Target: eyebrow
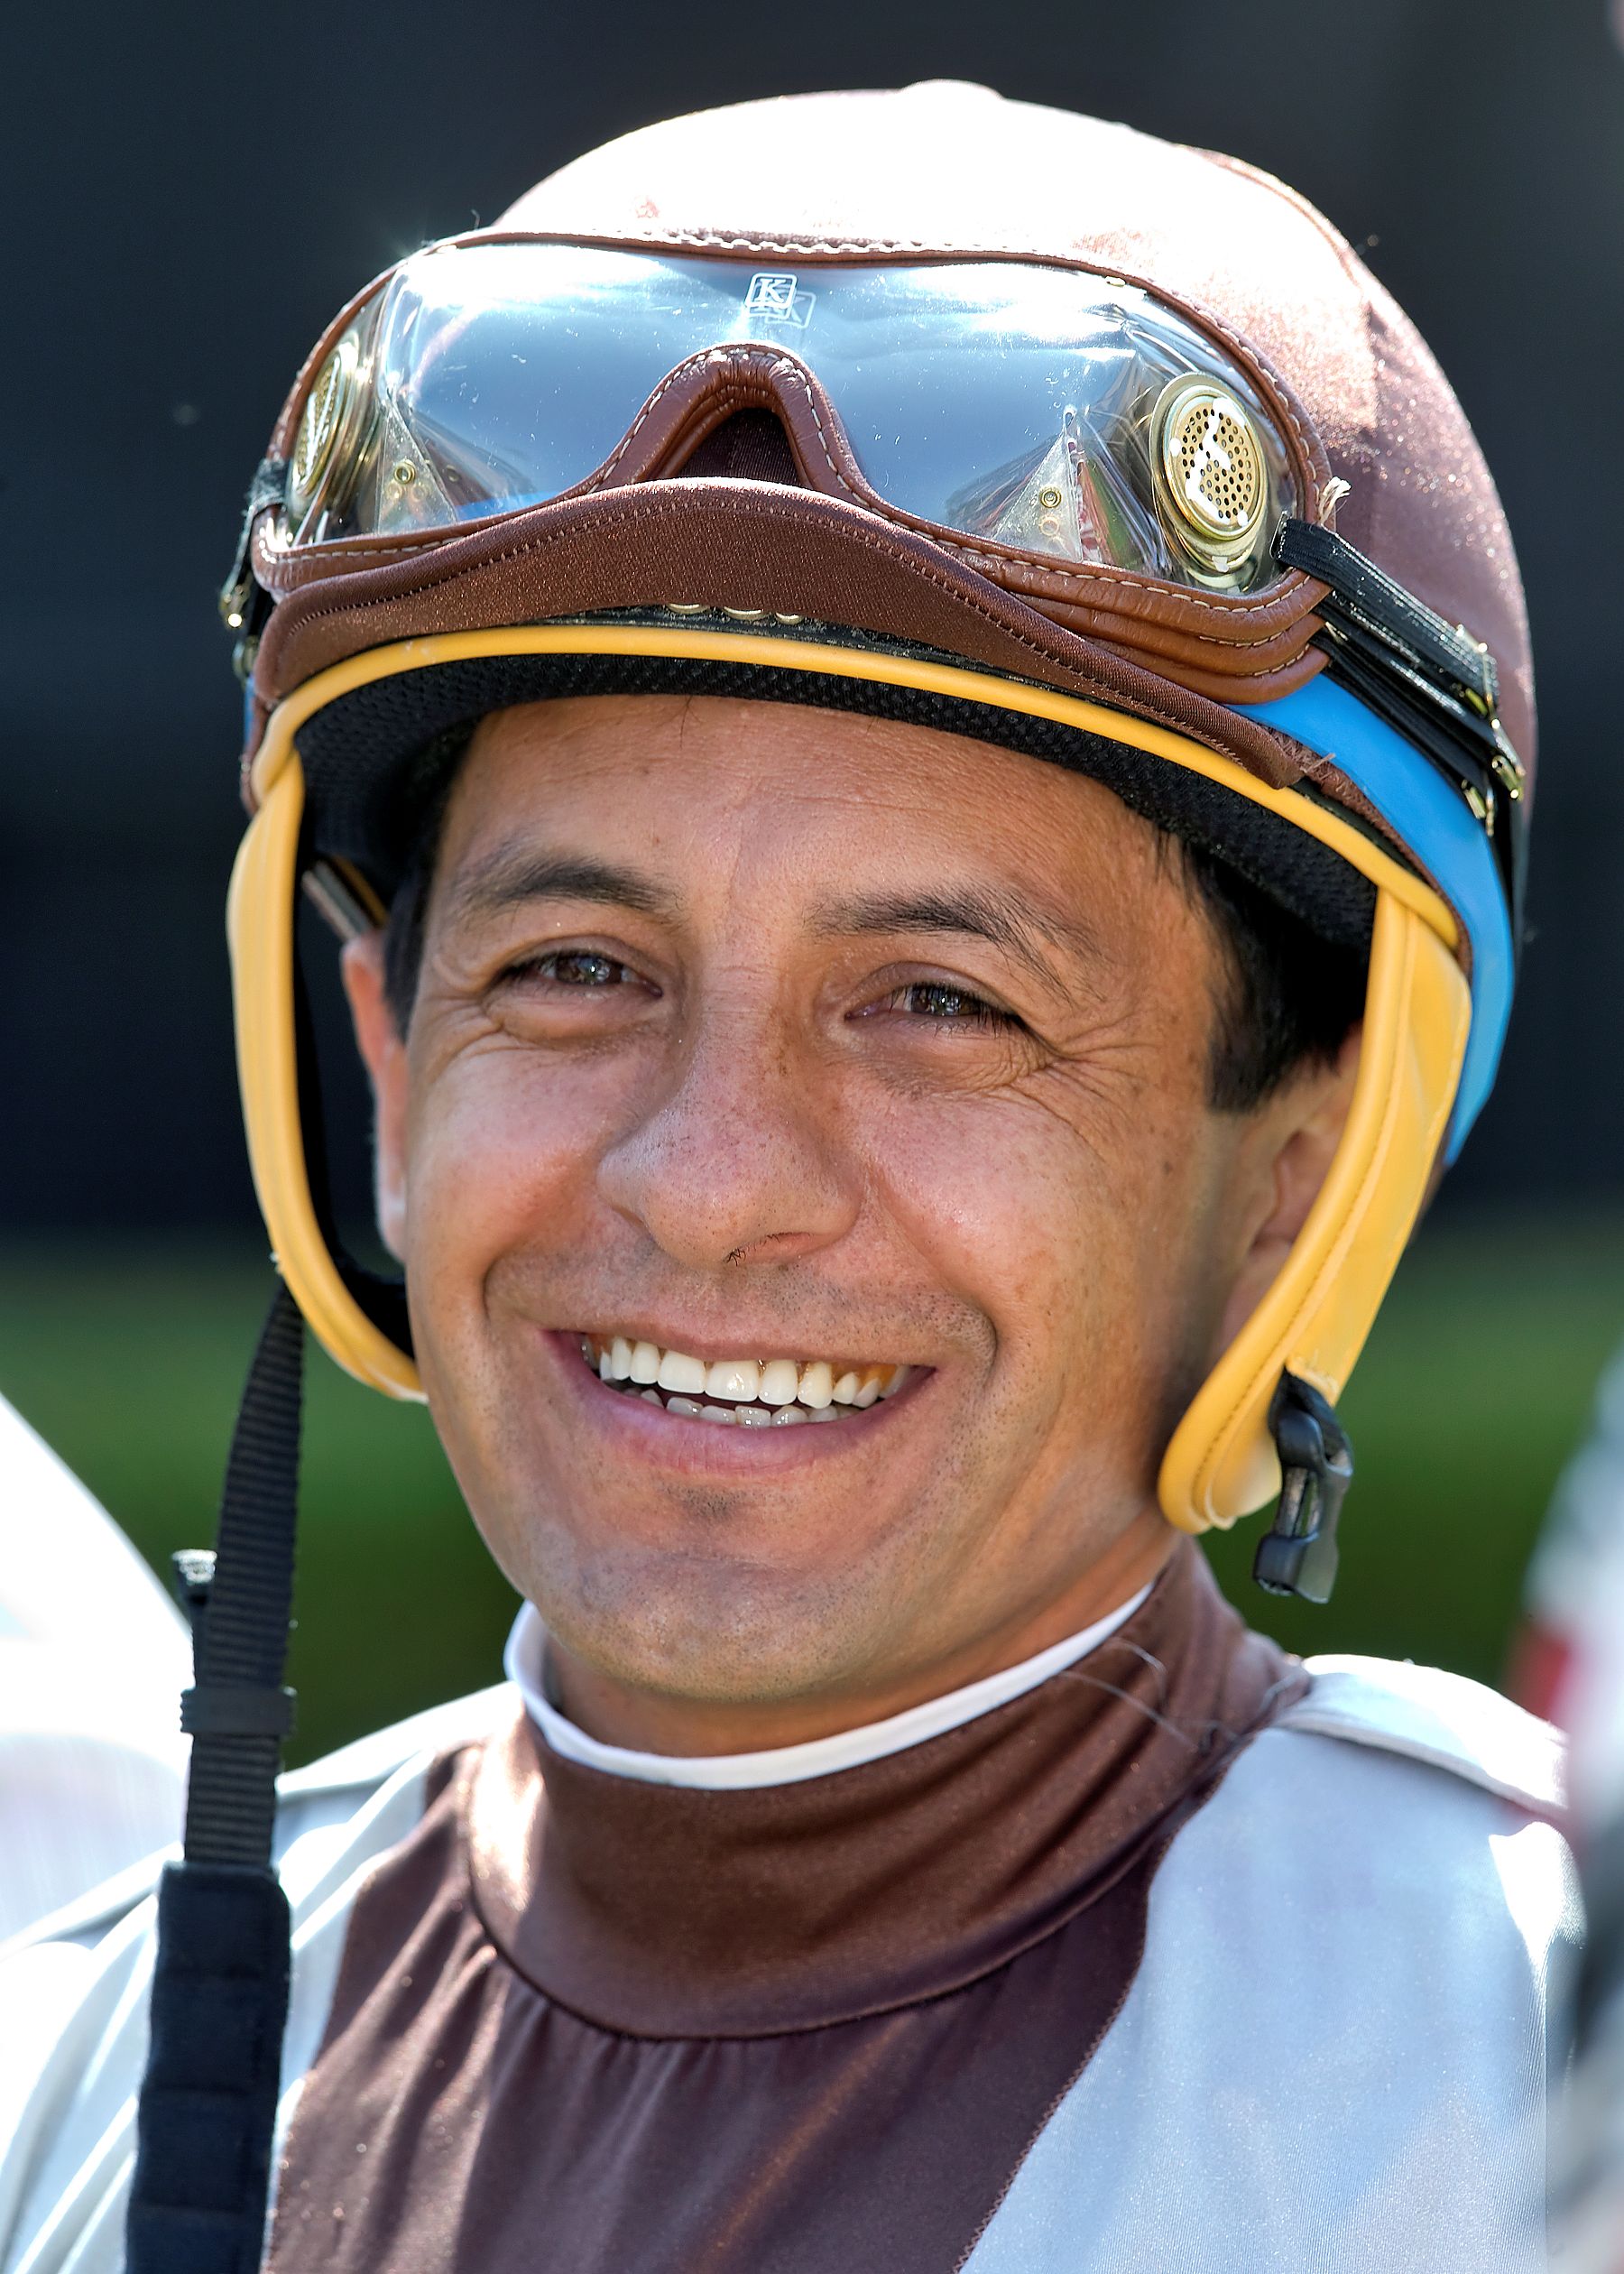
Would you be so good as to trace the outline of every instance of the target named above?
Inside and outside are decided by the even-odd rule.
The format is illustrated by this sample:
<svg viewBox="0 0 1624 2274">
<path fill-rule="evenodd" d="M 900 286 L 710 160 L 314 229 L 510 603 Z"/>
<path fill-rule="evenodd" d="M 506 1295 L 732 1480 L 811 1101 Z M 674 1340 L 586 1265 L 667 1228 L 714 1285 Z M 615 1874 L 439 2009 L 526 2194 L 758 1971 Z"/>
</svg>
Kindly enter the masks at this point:
<svg viewBox="0 0 1624 2274">
<path fill-rule="evenodd" d="M 888 932 L 955 934 L 983 939 L 1016 957 L 1040 978 L 1053 984 L 1056 975 L 1039 952 L 1042 943 L 1095 958 L 1103 952 L 1098 938 L 1085 923 L 1041 913 L 1014 892 L 964 884 L 915 893 L 861 895 L 827 904 L 817 918 L 816 929 L 824 937 Z"/>
<path fill-rule="evenodd" d="M 1040 953 L 1040 943 L 1094 957 L 1102 952 L 1098 938 L 1084 922 L 1039 912 L 1014 892 L 967 884 L 907 893 L 860 894 L 827 903 L 817 913 L 812 929 L 824 938 L 887 933 L 957 935 L 983 939 L 1016 957 L 1039 978 L 1052 984 L 1055 976 Z M 449 888 L 445 916 L 452 923 L 497 916 L 529 902 L 550 899 L 596 901 L 668 920 L 679 911 L 678 895 L 636 869 L 562 851 L 543 854 L 503 848 L 477 864 Z"/>
<path fill-rule="evenodd" d="M 497 916 L 523 904 L 544 900 L 586 901 L 614 905 L 650 916 L 669 917 L 677 911 L 677 897 L 646 875 L 630 868 L 562 851 L 545 854 L 510 849 L 495 852 L 454 882 L 447 897 L 446 918 L 453 923 Z"/>
</svg>

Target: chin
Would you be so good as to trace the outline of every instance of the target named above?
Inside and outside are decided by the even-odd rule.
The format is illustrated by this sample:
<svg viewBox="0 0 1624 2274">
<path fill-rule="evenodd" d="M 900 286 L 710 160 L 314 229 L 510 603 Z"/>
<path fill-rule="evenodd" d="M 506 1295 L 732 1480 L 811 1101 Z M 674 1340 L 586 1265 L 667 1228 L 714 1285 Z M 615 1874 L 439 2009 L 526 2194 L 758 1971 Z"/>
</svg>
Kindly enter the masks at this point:
<svg viewBox="0 0 1624 2274">
<path fill-rule="evenodd" d="M 551 1635 L 594 1671 L 631 1688 L 698 1704 L 776 1703 L 825 1693 L 859 1677 L 879 1641 L 863 1607 L 884 1600 L 894 1615 L 894 1595 L 849 1567 L 834 1573 L 774 1569 L 757 1561 L 687 1549 L 614 1555 L 580 1561 L 565 1585 L 556 1569 L 539 1568 L 527 1592 Z"/>
</svg>

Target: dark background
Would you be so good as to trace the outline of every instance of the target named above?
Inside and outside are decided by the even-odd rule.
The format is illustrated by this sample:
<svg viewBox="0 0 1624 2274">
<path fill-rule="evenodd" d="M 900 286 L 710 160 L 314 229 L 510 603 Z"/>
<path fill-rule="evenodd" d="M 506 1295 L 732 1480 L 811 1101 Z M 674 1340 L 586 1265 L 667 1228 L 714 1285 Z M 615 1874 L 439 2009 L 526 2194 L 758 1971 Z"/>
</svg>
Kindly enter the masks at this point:
<svg viewBox="0 0 1624 2274">
<path fill-rule="evenodd" d="M 1501 485 L 1528 583 L 1544 730 L 1531 906 L 1536 931 L 1501 1086 L 1444 1199 L 1447 1209 L 1616 1193 L 1624 1159 L 1618 1005 L 1624 994 L 1624 779 L 1617 744 L 1624 280 L 1624 65 L 1602 0 L 1367 0 L 1333 9 L 1241 0 L 965 7 L 523 6 L 514 0 L 239 9 L 171 0 L 157 7 L 14 10 L 4 38 L 5 339 L 0 421 L 0 1230 L 250 1225 L 252 1210 L 236 1120 L 219 910 L 235 835 L 236 694 L 212 598 L 232 550 L 240 500 L 289 379 L 327 318 L 364 279 L 420 241 L 493 217 L 528 183 L 583 148 L 663 113 L 779 91 L 956 75 L 1232 151 L 1284 176 L 1327 211 L 1416 319 L 1463 399 Z"/>
<path fill-rule="evenodd" d="M 662 114 L 776 92 L 956 75 L 1233 152 L 1282 175 L 1327 211 L 1416 319 L 1460 392 L 1501 485 L 1527 580 L 1544 727 L 1525 983 L 1500 1086 L 1396 1289 L 1343 1407 L 1361 1456 L 1337 1601 L 1323 1614 L 1268 1604 L 1248 1587 L 1249 1527 L 1214 1549 L 1223 1583 L 1292 1647 L 1408 1653 L 1494 1678 L 1550 1484 L 1582 1425 L 1594 1371 L 1623 1327 L 1624 780 L 1616 744 L 1624 340 L 1624 52 L 1604 0 L 1259 0 L 998 5 L 536 8 L 504 0 L 241 9 L 161 4 L 12 10 L 0 48 L 0 1390 L 45 1431 L 152 1558 L 203 1539 L 267 1276 L 237 1122 L 221 908 L 236 837 L 237 693 L 213 607 L 247 484 L 286 386 L 318 331 L 358 283 L 423 240 L 490 218 L 538 176 L 587 146 Z M 424 1416 L 385 1405 L 318 1361 L 312 1373 L 296 1678 L 302 1690 L 300 1756 L 494 1675 L 512 1600 L 468 1528 Z M 346 1215 L 364 1213 L 365 1102 L 335 1048 Z"/>
</svg>

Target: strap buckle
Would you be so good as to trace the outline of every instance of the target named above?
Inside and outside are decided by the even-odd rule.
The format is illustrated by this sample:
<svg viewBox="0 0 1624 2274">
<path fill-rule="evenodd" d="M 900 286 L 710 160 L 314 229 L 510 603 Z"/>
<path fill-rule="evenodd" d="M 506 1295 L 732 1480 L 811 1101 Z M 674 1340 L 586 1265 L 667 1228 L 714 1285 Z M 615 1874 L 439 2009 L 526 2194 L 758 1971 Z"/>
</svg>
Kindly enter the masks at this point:
<svg viewBox="0 0 1624 2274">
<path fill-rule="evenodd" d="M 1497 669 L 1487 647 L 1410 594 L 1348 541 L 1316 524 L 1285 517 L 1274 534 L 1273 555 L 1280 566 L 1300 570 L 1328 587 L 1318 611 L 1324 629 L 1314 642 L 1327 655 L 1328 673 L 1420 751 L 1452 783 L 1488 837 L 1499 868 L 1516 944 L 1521 940 L 1528 820 L 1526 769 L 1499 723 Z"/>
<path fill-rule="evenodd" d="M 295 1693 L 286 1687 L 199 1681 L 181 1693 L 180 1726 L 185 1734 L 227 1737 L 254 1736 L 285 1738 L 295 1727 Z"/>
<path fill-rule="evenodd" d="M 252 565 L 252 541 L 254 524 L 261 513 L 283 502 L 288 467 L 286 460 L 272 456 L 262 461 L 249 487 L 236 552 L 218 597 L 219 614 L 227 630 L 238 635 L 232 656 L 239 678 L 245 683 L 250 676 L 260 634 L 271 611 L 271 598 L 254 577 Z"/>
<path fill-rule="evenodd" d="M 1285 1371 L 1270 1407 L 1269 1425 L 1282 1465 L 1282 1489 L 1271 1528 L 1259 1545 L 1253 1566 L 1254 1579 L 1268 1593 L 1323 1604 L 1330 1599 L 1338 1568 L 1337 1522 L 1354 1467 L 1352 1445 L 1329 1403 L 1316 1388 Z"/>
</svg>

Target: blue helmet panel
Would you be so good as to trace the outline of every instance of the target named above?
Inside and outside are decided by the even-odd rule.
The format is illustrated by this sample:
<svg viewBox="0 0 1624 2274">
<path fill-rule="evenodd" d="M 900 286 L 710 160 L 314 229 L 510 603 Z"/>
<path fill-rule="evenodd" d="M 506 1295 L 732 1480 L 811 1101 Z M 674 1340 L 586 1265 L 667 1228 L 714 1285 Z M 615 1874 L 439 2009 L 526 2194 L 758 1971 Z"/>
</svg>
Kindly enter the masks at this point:
<svg viewBox="0 0 1624 2274">
<path fill-rule="evenodd" d="M 1472 1012 L 1465 1058 L 1444 1158 L 1453 1162 L 1492 1086 L 1500 1057 L 1515 983 L 1515 959 L 1509 912 L 1490 840 L 1459 793 L 1427 759 L 1352 695 L 1322 674 L 1305 688 L 1267 704 L 1233 706 L 1239 713 L 1287 734 L 1336 763 L 1394 829 L 1451 904 L 1471 943 Z"/>
</svg>

